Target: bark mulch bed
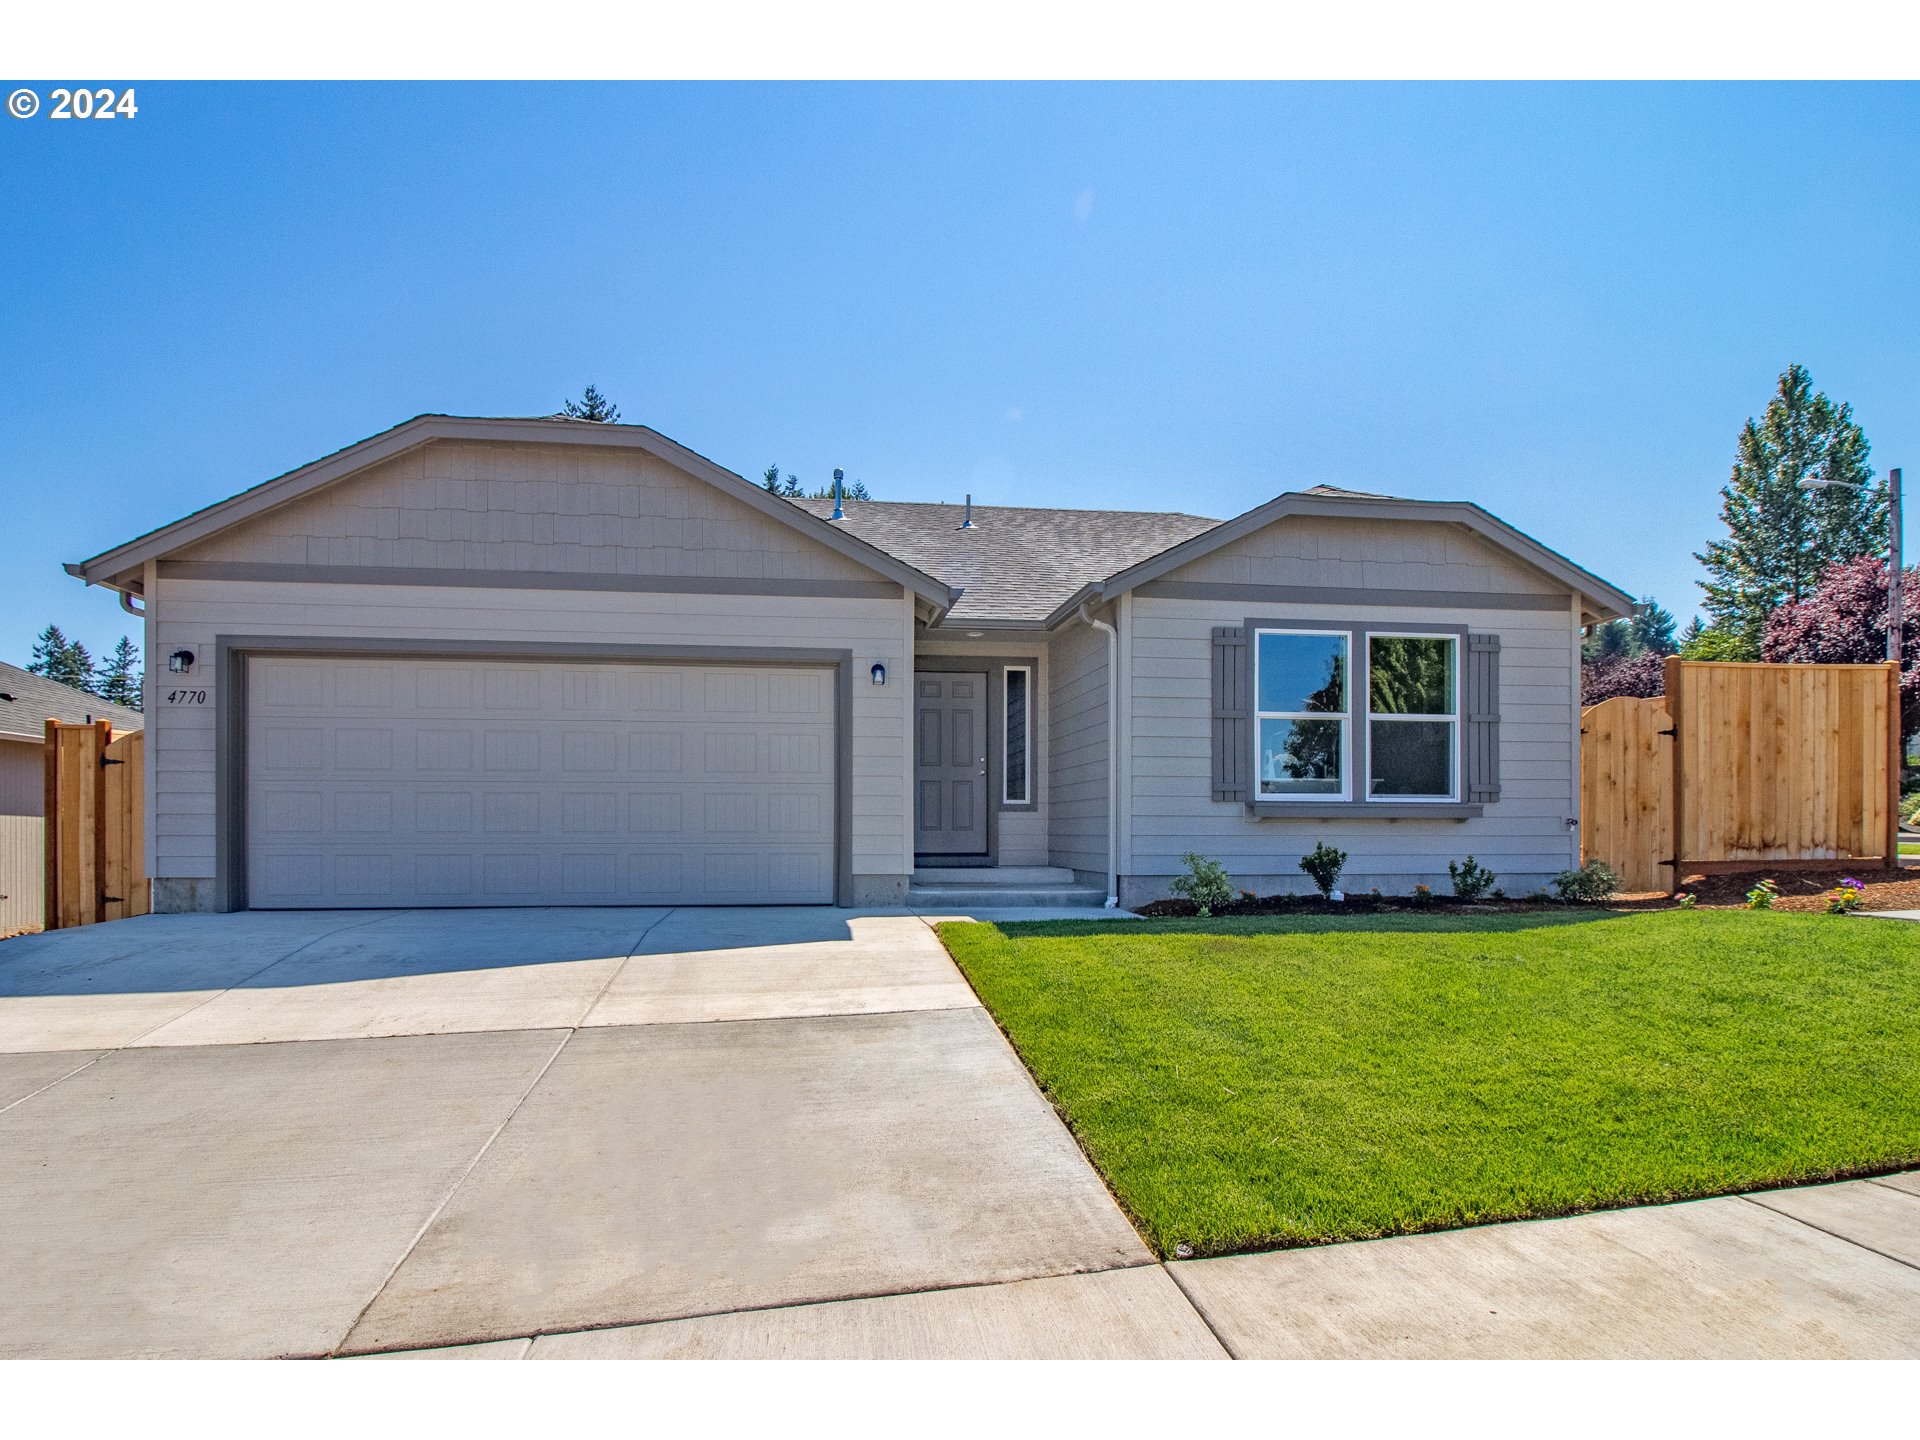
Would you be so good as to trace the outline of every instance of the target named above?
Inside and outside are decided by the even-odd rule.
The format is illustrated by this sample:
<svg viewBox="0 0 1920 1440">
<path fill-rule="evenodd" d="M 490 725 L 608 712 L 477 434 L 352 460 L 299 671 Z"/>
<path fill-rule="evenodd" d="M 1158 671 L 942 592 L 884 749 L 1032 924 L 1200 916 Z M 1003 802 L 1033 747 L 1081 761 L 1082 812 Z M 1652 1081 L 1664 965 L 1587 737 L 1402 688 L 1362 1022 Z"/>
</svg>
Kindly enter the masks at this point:
<svg viewBox="0 0 1920 1440">
<path fill-rule="evenodd" d="M 1859 880 L 1863 886 L 1860 911 L 1920 909 L 1920 869 L 1884 870 L 1837 864 L 1832 869 L 1772 871 L 1762 868 L 1732 874 L 1687 876 L 1682 889 L 1694 896 L 1698 909 L 1745 908 L 1747 895 L 1764 877 L 1774 880 L 1779 892 L 1774 908 L 1785 911 L 1822 912 L 1828 895 L 1844 876 Z M 1331 902 L 1317 895 L 1280 895 L 1244 898 L 1214 910 L 1216 916 L 1348 915 L 1407 911 L 1442 914 L 1523 912 L 1565 908 L 1556 900 L 1533 897 L 1482 900 L 1468 904 L 1438 893 L 1427 899 L 1410 896 L 1349 893 L 1343 902 Z M 1648 894 L 1622 894 L 1606 902 L 1606 908 L 1628 910 L 1675 909 L 1674 898 L 1659 892 Z M 1149 918 L 1185 918 L 1194 916 L 1197 907 L 1185 899 L 1166 899 L 1138 907 L 1134 913 Z"/>
</svg>

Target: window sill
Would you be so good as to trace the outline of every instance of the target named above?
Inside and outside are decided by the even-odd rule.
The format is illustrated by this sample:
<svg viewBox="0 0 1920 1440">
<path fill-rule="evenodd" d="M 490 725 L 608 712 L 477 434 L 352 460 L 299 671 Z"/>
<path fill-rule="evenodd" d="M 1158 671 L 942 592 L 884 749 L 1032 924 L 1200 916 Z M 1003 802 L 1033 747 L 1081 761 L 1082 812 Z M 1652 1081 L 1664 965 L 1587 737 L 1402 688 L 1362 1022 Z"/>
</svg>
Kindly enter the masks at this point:
<svg viewBox="0 0 1920 1440">
<path fill-rule="evenodd" d="M 1403 803 L 1352 801 L 1329 802 L 1250 802 L 1245 805 L 1248 813 L 1257 819 L 1287 818 L 1312 820 L 1349 819 L 1373 819 L 1394 821 L 1408 819 L 1438 819 L 1461 820 L 1480 817 L 1485 810 L 1484 804 L 1459 802 Z"/>
</svg>

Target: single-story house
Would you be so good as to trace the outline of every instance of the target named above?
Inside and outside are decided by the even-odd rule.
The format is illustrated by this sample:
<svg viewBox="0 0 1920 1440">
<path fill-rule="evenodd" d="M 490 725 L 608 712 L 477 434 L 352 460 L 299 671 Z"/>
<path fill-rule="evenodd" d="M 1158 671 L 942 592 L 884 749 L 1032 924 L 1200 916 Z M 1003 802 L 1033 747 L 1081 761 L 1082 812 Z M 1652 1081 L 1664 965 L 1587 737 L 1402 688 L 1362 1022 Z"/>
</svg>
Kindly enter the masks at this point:
<svg viewBox="0 0 1920 1440">
<path fill-rule="evenodd" d="M 116 735 L 138 731 L 143 725 L 142 713 L 0 661 L 0 936 L 42 928 L 45 903 L 45 723 L 49 718 L 72 724 L 109 720 Z"/>
<path fill-rule="evenodd" d="M 1415 501 L 1315 486 L 1223 522 L 1187 514 L 781 498 L 647 428 L 566 419 L 419 417 L 69 568 L 143 608 L 154 685 L 147 848 L 156 911 L 501 904 L 901 903 L 915 881 L 987 866 L 1012 881 L 1047 876 L 1130 906 L 1165 895 L 1189 850 L 1219 859 L 1247 889 L 1300 889 L 1299 856 L 1322 839 L 1349 852 L 1348 888 L 1445 885 L 1447 861 L 1472 853 L 1523 892 L 1577 862 L 1580 628 L 1628 612 L 1631 597 L 1470 503 Z"/>
</svg>

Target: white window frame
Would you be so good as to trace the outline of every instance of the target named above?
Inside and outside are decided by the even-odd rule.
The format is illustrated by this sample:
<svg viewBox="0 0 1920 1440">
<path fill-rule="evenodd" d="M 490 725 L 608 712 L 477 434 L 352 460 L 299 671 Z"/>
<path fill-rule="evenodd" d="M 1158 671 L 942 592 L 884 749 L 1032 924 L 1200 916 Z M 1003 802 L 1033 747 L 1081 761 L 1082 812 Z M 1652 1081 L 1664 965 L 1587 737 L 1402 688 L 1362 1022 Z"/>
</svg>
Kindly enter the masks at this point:
<svg viewBox="0 0 1920 1440">
<path fill-rule="evenodd" d="M 1462 733 L 1464 647 L 1459 634 L 1453 631 L 1368 629 L 1360 633 L 1365 647 L 1366 684 L 1363 692 L 1368 702 L 1364 715 L 1367 728 L 1363 799 L 1368 803 L 1415 805 L 1459 804 L 1464 780 Z M 1453 647 L 1451 714 L 1377 714 L 1371 710 L 1371 643 L 1376 638 L 1445 641 Z M 1388 723 L 1409 722 L 1446 722 L 1452 726 L 1449 752 L 1452 787 L 1447 795 L 1375 795 L 1372 791 L 1374 747 L 1370 728 L 1376 720 Z"/>
<path fill-rule="evenodd" d="M 1257 627 L 1253 632 L 1251 649 L 1253 784 L 1253 799 L 1261 804 L 1325 804 L 1350 801 L 1353 793 L 1353 728 L 1355 688 L 1355 632 L 1345 627 L 1267 627 Z M 1345 704 L 1344 712 L 1293 712 L 1264 710 L 1260 704 L 1260 637 L 1270 634 L 1339 638 L 1344 644 L 1347 663 L 1344 670 Z M 1338 719 L 1340 726 L 1340 788 L 1339 792 L 1269 793 L 1262 788 L 1265 782 L 1262 763 L 1262 722 L 1268 719 L 1293 721 Z"/>
<path fill-rule="evenodd" d="M 1001 744 L 1002 806 L 1030 807 L 1034 804 L 1033 739 L 1035 712 L 1033 666 L 1024 664 L 1003 666 L 1001 697 Z M 1006 679 L 1017 672 L 1026 677 L 1024 690 L 1025 722 L 1022 728 L 1022 772 L 1026 788 L 1025 796 L 1014 798 L 1010 792 L 1011 767 L 1006 763 L 1012 754 L 1007 735 L 1006 697 L 1010 689 Z"/>
</svg>

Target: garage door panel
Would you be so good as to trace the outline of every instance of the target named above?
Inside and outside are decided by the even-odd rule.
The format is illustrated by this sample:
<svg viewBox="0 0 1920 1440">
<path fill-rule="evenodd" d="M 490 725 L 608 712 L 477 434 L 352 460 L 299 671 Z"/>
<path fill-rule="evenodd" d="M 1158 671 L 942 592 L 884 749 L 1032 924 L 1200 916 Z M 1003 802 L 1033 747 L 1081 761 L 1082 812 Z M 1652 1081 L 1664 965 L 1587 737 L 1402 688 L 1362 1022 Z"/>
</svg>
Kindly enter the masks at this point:
<svg viewBox="0 0 1920 1440">
<path fill-rule="evenodd" d="M 248 825 L 249 902 L 260 908 L 374 905 L 831 903 L 834 885 L 833 685 L 826 670 L 731 667 L 261 659 L 250 682 Z"/>
</svg>

